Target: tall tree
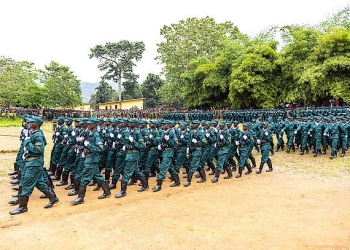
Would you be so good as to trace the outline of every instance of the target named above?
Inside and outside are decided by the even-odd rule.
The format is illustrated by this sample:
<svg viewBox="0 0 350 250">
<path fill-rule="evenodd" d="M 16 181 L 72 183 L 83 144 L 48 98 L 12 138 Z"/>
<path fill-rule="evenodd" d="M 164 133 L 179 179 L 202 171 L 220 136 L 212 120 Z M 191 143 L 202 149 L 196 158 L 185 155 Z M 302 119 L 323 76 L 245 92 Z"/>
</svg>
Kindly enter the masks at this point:
<svg viewBox="0 0 350 250">
<path fill-rule="evenodd" d="M 174 103 L 182 102 L 181 101 L 184 97 L 181 95 L 183 86 L 187 83 L 187 78 L 183 78 L 180 76 L 190 70 L 190 60 L 201 57 L 206 57 L 211 61 L 215 56 L 215 52 L 221 48 L 221 42 L 229 36 L 234 36 L 239 30 L 230 22 L 220 23 L 216 23 L 214 19 L 209 17 L 206 17 L 201 19 L 195 18 L 189 18 L 185 20 L 181 20 L 176 24 L 172 24 L 169 26 L 164 26 L 159 33 L 164 37 L 165 42 L 159 43 L 157 51 L 159 55 L 156 59 L 160 61 L 164 66 L 163 70 L 165 74 L 167 83 L 163 85 L 162 89 L 158 92 L 168 95 Z"/>
<path fill-rule="evenodd" d="M 138 77 L 139 76 L 133 75 L 128 75 L 124 82 L 123 83 L 124 90 L 122 93 L 122 99 L 124 100 L 141 98 L 142 97 L 142 93 L 141 92 L 140 87 L 137 81 Z"/>
<path fill-rule="evenodd" d="M 157 94 L 157 92 L 164 83 L 164 80 L 159 77 L 161 76 L 151 73 L 150 72 L 145 80 L 141 85 L 141 89 L 142 95 L 145 99 L 146 97 L 144 104 L 144 108 L 153 108 L 160 105 L 160 98 Z"/>
<path fill-rule="evenodd" d="M 91 94 L 89 101 L 89 102 L 91 109 L 95 110 L 97 109 L 96 94 L 97 93 L 92 93 L 94 94 Z"/>
<path fill-rule="evenodd" d="M 93 48 L 90 49 L 91 53 L 89 54 L 89 58 L 96 58 L 100 61 L 98 68 L 105 73 L 102 78 L 106 80 L 111 80 L 118 83 L 119 102 L 122 100 L 122 78 L 130 78 L 130 75 L 134 75 L 133 71 L 133 67 L 136 66 L 135 62 L 142 60 L 142 55 L 145 50 L 145 46 L 143 42 L 131 42 L 126 40 L 122 40 L 116 43 L 107 43 L 104 45 L 97 45 Z"/>
<path fill-rule="evenodd" d="M 55 107 L 66 106 L 70 107 L 82 104 L 82 93 L 81 89 L 80 82 L 68 66 L 60 65 L 59 63 L 52 61 L 50 64 L 45 66 L 45 70 L 42 71 L 41 78 L 41 82 L 44 83 L 45 93 L 45 107 Z"/>
</svg>

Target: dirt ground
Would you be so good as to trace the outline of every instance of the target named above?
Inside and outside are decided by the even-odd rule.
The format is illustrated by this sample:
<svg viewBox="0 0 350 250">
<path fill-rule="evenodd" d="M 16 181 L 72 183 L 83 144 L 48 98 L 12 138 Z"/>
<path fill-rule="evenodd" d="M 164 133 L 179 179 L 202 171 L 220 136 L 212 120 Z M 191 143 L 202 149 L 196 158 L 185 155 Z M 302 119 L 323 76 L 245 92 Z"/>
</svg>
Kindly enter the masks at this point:
<svg viewBox="0 0 350 250">
<path fill-rule="evenodd" d="M 119 182 L 117 190 L 113 190 L 110 198 L 102 200 L 96 199 L 103 191 L 93 192 L 89 186 L 84 204 L 76 206 L 69 204 L 73 197 L 69 197 L 63 187 L 56 187 L 55 191 L 61 201 L 50 209 L 42 208 L 48 201 L 39 199 L 40 193 L 37 189 L 29 199 L 29 212 L 11 217 L 8 212 L 16 207 L 7 204 L 13 193 L 7 172 L 11 169 L 16 153 L 0 153 L 1 168 L 0 173 L 0 249 L 47 249 L 53 247 L 73 249 L 350 249 L 350 179 L 349 156 L 330 160 L 328 154 L 315 158 L 311 155 L 300 156 L 296 153 L 277 152 L 272 158 L 275 170 L 271 173 L 264 172 L 260 175 L 252 174 L 239 179 L 233 178 L 225 181 L 221 176 L 218 183 L 213 184 L 209 180 L 199 185 L 194 178 L 191 186 L 170 188 L 171 181 L 164 182 L 162 191 L 155 193 L 150 190 L 142 193 L 137 193 L 138 185 L 128 187 L 127 196 L 121 199 L 113 198 L 120 188 Z M 18 128 L 0 128 L 1 149 L 18 148 Z M 50 151 L 52 147 L 51 142 L 46 149 L 46 165 L 48 165 Z M 155 178 L 150 178 L 150 187 L 155 186 Z M 260 156 L 255 152 L 256 160 L 260 163 Z M 45 132 L 47 139 L 51 137 L 51 132 Z"/>
</svg>

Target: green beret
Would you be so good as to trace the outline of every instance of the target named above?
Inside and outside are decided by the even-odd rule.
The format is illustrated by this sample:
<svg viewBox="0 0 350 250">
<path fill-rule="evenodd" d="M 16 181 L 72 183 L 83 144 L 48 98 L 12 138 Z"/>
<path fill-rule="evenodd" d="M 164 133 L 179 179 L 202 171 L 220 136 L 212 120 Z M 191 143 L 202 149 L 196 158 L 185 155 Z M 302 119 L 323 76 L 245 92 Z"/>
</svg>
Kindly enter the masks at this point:
<svg viewBox="0 0 350 250">
<path fill-rule="evenodd" d="M 200 124 L 200 121 L 199 120 L 195 120 L 191 122 L 194 124 Z"/>
<path fill-rule="evenodd" d="M 151 120 L 150 123 L 157 125 L 159 124 L 158 120 Z"/>
<path fill-rule="evenodd" d="M 213 119 L 212 124 L 218 124 L 218 120 L 214 120 Z"/>
<path fill-rule="evenodd" d="M 265 125 L 269 125 L 270 124 L 266 121 L 261 124 Z"/>
<path fill-rule="evenodd" d="M 67 117 L 65 120 L 65 122 L 72 122 L 74 120 L 70 117 Z"/>
<path fill-rule="evenodd" d="M 236 120 L 234 120 L 233 122 L 234 124 L 238 124 L 240 123 Z"/>
<path fill-rule="evenodd" d="M 171 124 L 171 121 L 169 120 L 164 120 L 160 123 L 165 124 Z"/>
<path fill-rule="evenodd" d="M 139 122 L 140 121 L 136 118 L 130 118 L 129 121 L 129 123 L 133 123 L 138 124 Z"/>
<path fill-rule="evenodd" d="M 65 117 L 61 117 L 63 116 L 59 117 L 58 116 L 57 120 L 60 121 L 64 122 L 65 121 Z"/>
<path fill-rule="evenodd" d="M 148 124 L 150 123 L 146 120 L 144 119 L 139 121 L 141 122 L 139 123 L 144 124 Z"/>
<path fill-rule="evenodd" d="M 87 122 L 89 124 L 95 124 L 99 123 L 99 119 L 94 118 L 90 118 Z"/>
<path fill-rule="evenodd" d="M 221 126 L 225 126 L 226 124 L 226 122 L 224 121 L 220 121 L 218 125 Z"/>
<path fill-rule="evenodd" d="M 27 114 L 23 114 L 25 115 L 21 116 L 21 118 L 26 119 L 27 119 L 29 115 Z"/>
<path fill-rule="evenodd" d="M 27 120 L 28 123 L 37 123 L 41 126 L 43 123 L 43 121 L 41 117 L 35 116 L 30 116 L 32 117 L 28 117 Z"/>
<path fill-rule="evenodd" d="M 79 122 L 81 124 L 85 123 L 90 119 L 86 118 L 81 118 Z"/>
<path fill-rule="evenodd" d="M 212 122 L 208 121 L 204 124 L 210 126 L 212 125 Z"/>
<path fill-rule="evenodd" d="M 248 122 L 246 122 L 242 125 L 245 127 L 250 127 L 250 123 Z"/>
</svg>

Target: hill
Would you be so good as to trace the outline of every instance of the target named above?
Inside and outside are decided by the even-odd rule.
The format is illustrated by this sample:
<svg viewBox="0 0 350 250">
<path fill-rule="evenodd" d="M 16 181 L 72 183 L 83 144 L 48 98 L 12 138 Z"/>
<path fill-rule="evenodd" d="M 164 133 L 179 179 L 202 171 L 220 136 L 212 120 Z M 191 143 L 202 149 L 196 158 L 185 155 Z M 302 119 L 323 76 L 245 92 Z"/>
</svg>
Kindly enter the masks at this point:
<svg viewBox="0 0 350 250">
<path fill-rule="evenodd" d="M 96 92 L 95 88 L 98 87 L 99 84 L 97 83 L 81 82 L 81 86 L 82 92 L 83 103 L 88 102 L 90 98 L 91 94 L 95 93 Z"/>
</svg>

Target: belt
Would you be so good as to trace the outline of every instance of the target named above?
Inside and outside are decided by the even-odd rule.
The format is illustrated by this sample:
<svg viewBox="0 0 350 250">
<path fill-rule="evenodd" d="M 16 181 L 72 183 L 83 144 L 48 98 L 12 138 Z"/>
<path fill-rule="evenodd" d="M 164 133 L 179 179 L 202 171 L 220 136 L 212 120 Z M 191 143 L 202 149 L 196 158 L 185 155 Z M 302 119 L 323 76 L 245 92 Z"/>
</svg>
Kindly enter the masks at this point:
<svg viewBox="0 0 350 250">
<path fill-rule="evenodd" d="M 158 148 L 156 147 L 150 147 L 149 150 L 152 150 Z"/>
<path fill-rule="evenodd" d="M 77 146 L 75 145 L 73 145 L 69 148 L 73 149 Z"/>
<path fill-rule="evenodd" d="M 130 153 L 135 153 L 140 151 L 138 150 L 128 150 L 125 152 Z"/>
<path fill-rule="evenodd" d="M 165 151 L 173 150 L 175 148 L 164 148 L 164 152 Z"/>
<path fill-rule="evenodd" d="M 24 160 L 27 162 L 41 158 L 42 157 L 29 157 Z"/>
<path fill-rule="evenodd" d="M 331 134 L 331 136 L 335 136 L 340 134 Z"/>
</svg>

